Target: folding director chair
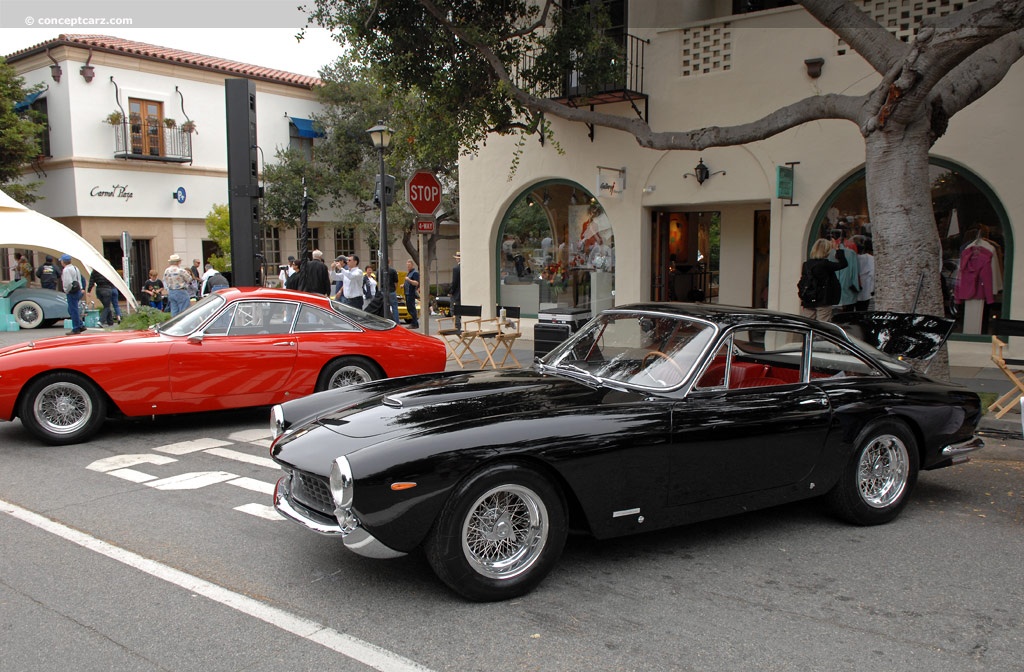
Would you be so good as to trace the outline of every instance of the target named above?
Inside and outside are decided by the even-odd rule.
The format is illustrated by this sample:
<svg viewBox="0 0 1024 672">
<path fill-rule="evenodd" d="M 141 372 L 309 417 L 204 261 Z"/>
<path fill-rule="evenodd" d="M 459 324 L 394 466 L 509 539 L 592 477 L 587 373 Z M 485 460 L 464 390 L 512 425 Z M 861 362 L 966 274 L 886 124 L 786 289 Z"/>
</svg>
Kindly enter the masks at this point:
<svg viewBox="0 0 1024 672">
<path fill-rule="evenodd" d="M 1024 359 L 1007 359 L 1004 354 L 1009 336 L 1024 337 L 1024 321 L 995 318 L 989 321 L 989 330 L 993 334 L 992 341 L 991 359 L 1013 385 L 1013 387 L 988 407 L 989 412 L 995 412 L 995 417 L 1000 418 L 1019 403 L 1024 393 L 1024 382 L 1021 378 L 1024 373 L 1024 369 L 1010 367 L 1024 367 Z"/>
<path fill-rule="evenodd" d="M 452 307 L 450 316 L 440 317 L 436 320 L 440 328 L 437 333 L 442 337 L 448 349 L 447 359 L 455 361 L 461 368 L 465 368 L 466 360 L 470 359 L 482 365 L 482 360 L 472 349 L 472 344 L 480 332 L 482 307 L 462 304 L 458 304 Z M 442 326 L 447 323 L 451 323 L 448 327 Z"/>
<path fill-rule="evenodd" d="M 481 329 L 477 336 L 481 341 L 484 347 L 486 355 L 485 361 L 481 361 L 481 369 L 485 368 L 489 363 L 492 368 L 518 368 L 522 367 L 512 351 L 513 344 L 521 335 L 521 308 L 517 306 L 500 306 L 496 307 L 496 317 L 481 322 Z M 504 353 L 499 363 L 495 361 L 495 355 Z M 510 358 L 510 363 L 506 364 Z"/>
</svg>

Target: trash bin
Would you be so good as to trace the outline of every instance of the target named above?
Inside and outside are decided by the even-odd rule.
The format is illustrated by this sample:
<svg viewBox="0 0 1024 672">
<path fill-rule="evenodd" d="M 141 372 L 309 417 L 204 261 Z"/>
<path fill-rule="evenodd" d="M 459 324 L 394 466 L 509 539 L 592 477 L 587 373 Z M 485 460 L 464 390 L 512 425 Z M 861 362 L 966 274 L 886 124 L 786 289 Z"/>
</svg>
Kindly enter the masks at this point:
<svg viewBox="0 0 1024 672">
<path fill-rule="evenodd" d="M 537 357 L 545 355 L 582 327 L 591 317 L 589 309 L 582 308 L 556 307 L 543 309 L 538 312 L 538 321 L 534 329 L 534 356 Z"/>
</svg>

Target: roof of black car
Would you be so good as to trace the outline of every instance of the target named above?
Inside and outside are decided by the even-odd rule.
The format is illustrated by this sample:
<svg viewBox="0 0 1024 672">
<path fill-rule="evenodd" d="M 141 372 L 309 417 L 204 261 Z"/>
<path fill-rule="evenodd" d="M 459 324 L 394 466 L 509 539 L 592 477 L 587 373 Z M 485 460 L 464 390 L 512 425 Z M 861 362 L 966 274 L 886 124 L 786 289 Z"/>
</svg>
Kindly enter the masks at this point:
<svg viewBox="0 0 1024 672">
<path fill-rule="evenodd" d="M 605 312 L 618 311 L 650 311 L 682 316 L 690 316 L 700 318 L 717 324 L 723 327 L 730 327 L 744 324 L 754 321 L 764 324 L 811 327 L 837 335 L 845 335 L 844 331 L 835 325 L 787 313 L 770 310 L 717 304 L 672 302 L 630 304 L 616 307 Z"/>
</svg>

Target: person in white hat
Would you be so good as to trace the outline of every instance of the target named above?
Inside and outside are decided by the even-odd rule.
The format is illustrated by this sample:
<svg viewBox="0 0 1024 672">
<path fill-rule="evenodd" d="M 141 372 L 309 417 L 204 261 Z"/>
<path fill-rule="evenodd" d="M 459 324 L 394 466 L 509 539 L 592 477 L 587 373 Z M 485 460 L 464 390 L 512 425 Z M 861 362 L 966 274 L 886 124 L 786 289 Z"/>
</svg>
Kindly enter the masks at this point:
<svg viewBox="0 0 1024 672">
<path fill-rule="evenodd" d="M 171 316 L 175 316 L 189 307 L 190 299 L 189 287 L 192 280 L 190 271 L 180 268 L 181 257 L 177 254 L 172 254 L 168 261 L 169 265 L 165 270 L 163 276 L 163 283 L 166 290 L 169 303 Z"/>
</svg>

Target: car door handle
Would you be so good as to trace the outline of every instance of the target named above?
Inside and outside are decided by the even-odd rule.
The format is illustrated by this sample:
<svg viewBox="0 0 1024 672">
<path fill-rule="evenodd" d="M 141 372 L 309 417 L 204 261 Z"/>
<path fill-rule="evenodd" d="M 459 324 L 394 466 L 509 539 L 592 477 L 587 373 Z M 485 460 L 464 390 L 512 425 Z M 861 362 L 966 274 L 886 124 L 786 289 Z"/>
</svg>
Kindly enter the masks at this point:
<svg viewBox="0 0 1024 672">
<path fill-rule="evenodd" d="M 829 406 L 829 401 L 827 397 L 818 397 L 811 399 L 806 399 L 799 402 L 799 405 L 819 405 L 825 407 Z"/>
<path fill-rule="evenodd" d="M 273 347 L 291 347 L 295 346 L 295 342 L 294 341 L 291 341 L 287 342 L 278 342 L 273 344 Z"/>
</svg>

